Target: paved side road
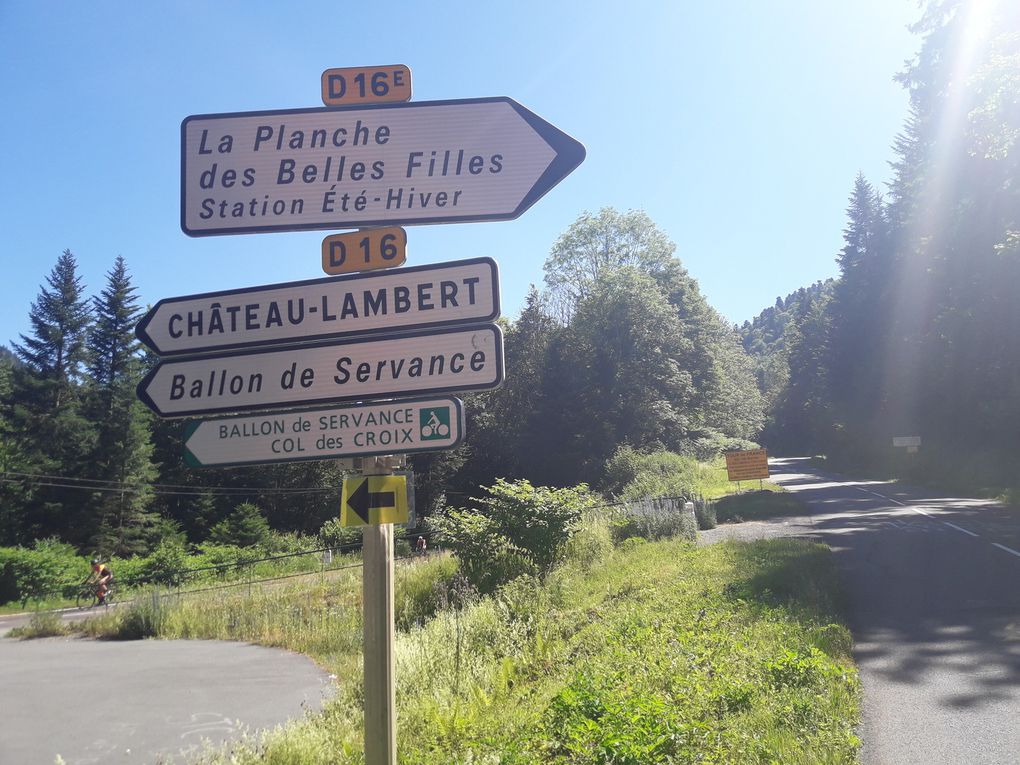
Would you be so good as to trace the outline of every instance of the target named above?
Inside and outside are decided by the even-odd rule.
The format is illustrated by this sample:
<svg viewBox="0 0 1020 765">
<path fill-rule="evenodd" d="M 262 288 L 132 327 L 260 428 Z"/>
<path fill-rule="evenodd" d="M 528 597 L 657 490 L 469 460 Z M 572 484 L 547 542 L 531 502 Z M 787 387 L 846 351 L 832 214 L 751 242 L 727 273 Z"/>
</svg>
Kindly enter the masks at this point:
<svg viewBox="0 0 1020 765">
<path fill-rule="evenodd" d="M 178 756 L 199 750 L 204 738 L 216 744 L 239 738 L 243 732 L 267 729 L 318 708 L 333 687 L 327 675 L 302 655 L 252 645 L 213 641 L 157 641 L 106 642 L 69 637 L 27 641 L 0 639 L 0 688 L 4 697 L 0 717 L 0 763 L 15 765 L 53 765 L 58 754 L 70 765 L 181 761 Z"/>
<path fill-rule="evenodd" d="M 849 479 L 814 469 L 802 460 L 776 460 L 772 463 L 773 479 L 799 495 L 809 508 L 806 516 L 722 528 L 707 538 L 807 535 L 830 545 L 849 600 L 849 616 L 863 688 L 862 761 L 865 765 L 1001 765 L 1020 761 L 1020 512 L 973 499 L 945 497 L 891 483 Z"/>
</svg>

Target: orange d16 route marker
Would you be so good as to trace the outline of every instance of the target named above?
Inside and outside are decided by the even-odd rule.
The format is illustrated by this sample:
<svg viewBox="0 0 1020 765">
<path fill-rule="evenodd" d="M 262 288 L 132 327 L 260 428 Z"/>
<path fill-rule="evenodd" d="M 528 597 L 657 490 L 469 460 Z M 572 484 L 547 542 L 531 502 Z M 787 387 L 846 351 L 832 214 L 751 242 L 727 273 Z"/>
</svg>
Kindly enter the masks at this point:
<svg viewBox="0 0 1020 765">
<path fill-rule="evenodd" d="M 406 65 L 388 65 L 390 66 L 336 68 L 325 70 L 321 77 L 322 102 L 327 106 L 341 106 L 370 103 L 397 102 L 405 102 L 411 100 L 411 71 Z"/>
<path fill-rule="evenodd" d="M 395 267 L 403 264 L 406 260 L 407 235 L 402 227 L 386 227 L 324 237 L 322 244 L 322 269 L 326 274 L 335 275 Z"/>
</svg>

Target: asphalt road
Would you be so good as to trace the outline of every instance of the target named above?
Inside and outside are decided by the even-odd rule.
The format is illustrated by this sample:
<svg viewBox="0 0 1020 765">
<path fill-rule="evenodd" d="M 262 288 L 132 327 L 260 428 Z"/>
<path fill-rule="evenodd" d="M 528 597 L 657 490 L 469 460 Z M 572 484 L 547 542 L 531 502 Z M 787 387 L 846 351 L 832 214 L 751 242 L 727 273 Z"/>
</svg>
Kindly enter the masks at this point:
<svg viewBox="0 0 1020 765">
<path fill-rule="evenodd" d="M 808 535 L 830 544 L 848 596 L 850 622 L 863 685 L 862 758 L 863 765 L 1002 765 L 1020 760 L 1020 514 L 984 501 L 940 496 L 896 484 L 851 480 L 812 469 L 802 460 L 772 460 L 773 479 L 804 499 L 809 512 L 803 517 L 728 526 L 703 534 L 705 542 L 728 537 L 744 538 L 781 535 Z"/>
<path fill-rule="evenodd" d="M 303 655 L 251 645 L 216 641 L 94 641 L 71 637 L 26 641 L 0 639 L 0 688 L 3 698 L 0 720 L 0 763 L 14 765 L 53 765 L 58 753 L 68 765 L 181 761 L 179 755 L 201 750 L 203 738 L 215 744 L 239 738 L 244 732 L 267 729 L 319 707 L 332 686 L 328 676 Z"/>
</svg>

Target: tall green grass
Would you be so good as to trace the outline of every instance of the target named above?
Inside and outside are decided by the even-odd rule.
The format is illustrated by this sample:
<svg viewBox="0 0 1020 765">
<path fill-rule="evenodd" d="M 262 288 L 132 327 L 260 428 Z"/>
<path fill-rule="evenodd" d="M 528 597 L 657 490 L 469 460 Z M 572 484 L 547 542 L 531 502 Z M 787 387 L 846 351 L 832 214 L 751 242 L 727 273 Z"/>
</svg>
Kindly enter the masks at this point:
<svg viewBox="0 0 1020 765">
<path fill-rule="evenodd" d="M 728 543 L 699 548 L 676 540 L 628 546 L 598 558 L 583 554 L 553 571 L 544 581 L 522 577 L 489 597 L 450 598 L 452 606 L 398 634 L 396 652 L 398 743 L 401 763 L 772 763 L 850 763 L 856 761 L 859 687 L 850 658 L 850 635 L 840 621 L 835 575 L 827 548 L 801 540 L 781 539 L 744 544 Z M 206 755 L 202 761 L 224 763 L 362 763 L 360 671 L 352 664 L 350 673 L 340 675 L 338 695 L 321 715 L 295 722 L 257 742 Z"/>
</svg>

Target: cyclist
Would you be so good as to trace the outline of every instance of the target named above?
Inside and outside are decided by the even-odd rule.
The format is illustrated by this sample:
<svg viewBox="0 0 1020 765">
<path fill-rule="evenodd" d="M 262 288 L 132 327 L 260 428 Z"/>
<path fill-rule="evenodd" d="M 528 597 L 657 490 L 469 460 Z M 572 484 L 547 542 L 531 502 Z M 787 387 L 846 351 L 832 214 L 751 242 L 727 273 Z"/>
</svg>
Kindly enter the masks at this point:
<svg viewBox="0 0 1020 765">
<path fill-rule="evenodd" d="M 113 573 L 111 569 L 98 558 L 93 558 L 91 562 L 92 566 L 92 572 L 89 578 L 95 586 L 98 599 L 100 605 L 105 604 L 105 600 L 113 580 Z"/>
</svg>

